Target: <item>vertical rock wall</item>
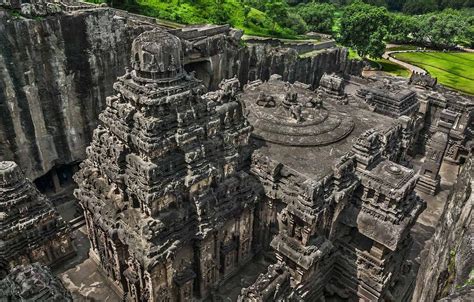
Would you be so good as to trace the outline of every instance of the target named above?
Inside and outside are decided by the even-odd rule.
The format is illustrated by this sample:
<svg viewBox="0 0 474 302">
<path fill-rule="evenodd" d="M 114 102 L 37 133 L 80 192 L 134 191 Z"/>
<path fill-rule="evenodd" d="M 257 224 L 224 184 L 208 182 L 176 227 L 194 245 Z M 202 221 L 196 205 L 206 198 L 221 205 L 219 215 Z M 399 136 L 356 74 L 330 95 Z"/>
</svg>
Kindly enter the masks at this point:
<svg viewBox="0 0 474 302">
<path fill-rule="evenodd" d="M 436 228 L 435 234 L 431 240 L 431 245 L 428 251 L 425 255 L 421 255 L 422 262 L 418 273 L 416 286 L 413 298 L 413 301 L 434 301 L 467 287 L 471 284 L 472 288 L 472 278 L 469 282 L 470 275 L 474 267 L 473 241 L 474 237 L 473 210 L 474 198 L 472 192 L 474 185 L 474 160 L 471 156 L 464 166 L 462 167 L 452 193 L 446 204 L 442 215 Z"/>
<path fill-rule="evenodd" d="M 204 82 L 208 85 L 211 90 L 217 89 L 217 85 L 224 79 L 237 76 L 242 84 L 258 79 L 264 80 L 268 80 L 272 74 L 277 74 L 282 75 L 284 81 L 294 82 L 297 81 L 311 85 L 312 89 L 318 87 L 319 81 L 324 73 L 340 73 L 356 75 L 360 75 L 364 64 L 360 61 L 348 60 L 348 51 L 344 48 L 333 48 L 321 51 L 318 55 L 301 58 L 295 50 L 287 48 L 276 48 L 269 45 L 259 44 L 261 45 L 252 45 L 247 47 L 235 48 L 230 47 L 220 54 L 211 56 L 205 60 L 206 64 L 196 68 L 207 69 L 197 73 L 198 78 L 204 74 Z"/>
<path fill-rule="evenodd" d="M 0 160 L 14 160 L 19 163 L 30 178 L 35 178 L 45 173 L 56 164 L 63 164 L 83 159 L 85 155 L 85 147 L 89 144 L 92 131 L 96 125 L 98 115 L 105 105 L 105 97 L 112 93 L 112 84 L 118 75 L 123 74 L 123 67 L 128 65 L 131 40 L 143 29 L 126 24 L 126 19 L 114 18 L 113 13 L 106 9 L 98 9 L 89 12 L 35 19 L 11 18 L 5 12 L 0 10 L 0 142 Z"/>
</svg>

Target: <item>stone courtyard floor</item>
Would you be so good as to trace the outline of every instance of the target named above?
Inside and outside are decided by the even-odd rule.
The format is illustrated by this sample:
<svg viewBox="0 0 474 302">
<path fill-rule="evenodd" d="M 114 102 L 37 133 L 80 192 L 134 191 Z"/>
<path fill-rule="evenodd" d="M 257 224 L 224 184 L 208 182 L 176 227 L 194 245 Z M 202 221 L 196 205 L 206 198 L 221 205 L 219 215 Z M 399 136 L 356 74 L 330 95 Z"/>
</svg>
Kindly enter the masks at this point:
<svg viewBox="0 0 474 302">
<path fill-rule="evenodd" d="M 100 273 L 95 263 L 90 259 L 88 254 L 90 246 L 87 236 L 85 225 L 73 232 L 74 241 L 77 251 L 76 257 L 68 261 L 67 264 L 61 267 L 57 268 L 54 272 L 62 281 L 66 288 L 70 290 L 73 296 L 73 300 L 76 302 L 90 301 L 113 302 L 120 302 L 121 300 L 107 284 L 106 280 Z"/>
<path fill-rule="evenodd" d="M 267 268 L 271 263 L 265 260 L 262 256 L 258 256 L 255 260 L 251 261 L 241 268 L 237 274 L 227 280 L 223 285 L 219 287 L 217 293 L 211 298 L 207 300 L 215 302 L 213 301 L 231 302 L 236 301 L 242 289 L 252 285 L 260 274 L 267 272 Z"/>
</svg>

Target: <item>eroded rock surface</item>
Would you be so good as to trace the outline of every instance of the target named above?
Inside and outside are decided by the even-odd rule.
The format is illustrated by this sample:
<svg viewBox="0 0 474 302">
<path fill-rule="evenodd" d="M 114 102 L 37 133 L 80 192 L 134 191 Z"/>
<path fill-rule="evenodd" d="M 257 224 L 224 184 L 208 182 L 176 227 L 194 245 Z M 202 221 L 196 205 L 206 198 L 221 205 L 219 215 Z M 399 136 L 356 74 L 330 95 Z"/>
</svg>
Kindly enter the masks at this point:
<svg viewBox="0 0 474 302">
<path fill-rule="evenodd" d="M 50 170 L 54 165 L 69 163 L 83 159 L 85 155 L 85 148 L 90 142 L 99 112 L 105 107 L 104 98 L 112 93 L 112 83 L 128 63 L 131 42 L 142 29 L 133 24 L 129 24 L 122 18 L 115 18 L 113 12 L 106 9 L 97 9 L 84 13 L 65 14 L 38 19 L 13 18 L 0 8 L 0 142 L 0 159 L 17 161 L 29 178 L 34 179 Z"/>
<path fill-rule="evenodd" d="M 452 294 L 451 300 L 462 294 L 461 298 L 472 296 L 472 271 L 474 267 L 473 238 L 474 231 L 473 216 L 473 208 L 474 200 L 473 196 L 474 176 L 474 161 L 472 155 L 461 169 L 458 179 L 448 200 L 431 241 L 429 250 L 422 257 L 422 262 L 417 278 L 417 285 L 414 294 L 413 301 L 433 301 Z"/>
<path fill-rule="evenodd" d="M 76 253 L 69 236 L 69 228 L 46 197 L 38 192 L 32 183 L 26 179 L 16 162 L 0 162 L 0 278 L 2 278 L 18 265 L 34 262 L 40 262 L 47 265 L 57 265 Z"/>
</svg>

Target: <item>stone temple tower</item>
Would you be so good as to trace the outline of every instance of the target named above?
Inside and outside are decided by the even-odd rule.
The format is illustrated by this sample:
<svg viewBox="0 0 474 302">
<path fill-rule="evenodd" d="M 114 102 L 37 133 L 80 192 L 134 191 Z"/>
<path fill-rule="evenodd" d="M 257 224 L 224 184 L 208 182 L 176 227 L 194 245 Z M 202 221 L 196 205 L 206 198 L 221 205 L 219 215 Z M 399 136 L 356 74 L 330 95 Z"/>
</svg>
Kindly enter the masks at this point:
<svg viewBox="0 0 474 302">
<path fill-rule="evenodd" d="M 27 180 L 17 164 L 10 161 L 0 162 L 0 279 L 4 278 L 14 267 L 35 262 L 40 262 L 46 265 L 55 265 L 68 258 L 75 255 L 75 250 L 69 237 L 69 229 L 48 199 L 37 190 L 31 181 Z"/>
<path fill-rule="evenodd" d="M 167 33 L 155 30 L 141 34 L 132 44 L 131 69 L 113 85 L 117 94 L 107 98 L 107 107 L 100 116 L 101 124 L 94 132 L 93 141 L 87 151 L 87 158 L 74 178 L 80 187 L 74 192 L 84 209 L 91 245 L 90 254 L 108 276 L 116 291 L 131 301 L 187 301 L 196 298 L 205 298 L 223 280 L 230 276 L 253 256 L 252 230 L 255 205 L 258 198 L 256 183 L 242 168 L 245 164 L 242 155 L 247 147 L 251 126 L 245 121 L 240 102 L 235 99 L 239 84 L 236 78 L 222 82 L 218 91 L 205 94 L 205 86 L 183 70 L 182 44 L 178 38 Z"/>
</svg>

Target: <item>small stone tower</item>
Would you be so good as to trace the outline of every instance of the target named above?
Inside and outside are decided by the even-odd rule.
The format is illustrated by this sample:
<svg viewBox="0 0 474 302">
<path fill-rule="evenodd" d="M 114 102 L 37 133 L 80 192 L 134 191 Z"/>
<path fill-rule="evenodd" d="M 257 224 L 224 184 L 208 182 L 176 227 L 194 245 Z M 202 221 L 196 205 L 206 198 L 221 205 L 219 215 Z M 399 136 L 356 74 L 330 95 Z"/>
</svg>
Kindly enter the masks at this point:
<svg viewBox="0 0 474 302">
<path fill-rule="evenodd" d="M 0 162 L 0 280 L 12 269 L 17 265 L 35 262 L 40 262 L 46 265 L 56 265 L 65 259 L 75 255 L 75 250 L 69 237 L 69 228 L 46 197 L 39 192 L 31 182 L 25 178 L 18 165 L 12 161 Z"/>
</svg>

